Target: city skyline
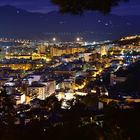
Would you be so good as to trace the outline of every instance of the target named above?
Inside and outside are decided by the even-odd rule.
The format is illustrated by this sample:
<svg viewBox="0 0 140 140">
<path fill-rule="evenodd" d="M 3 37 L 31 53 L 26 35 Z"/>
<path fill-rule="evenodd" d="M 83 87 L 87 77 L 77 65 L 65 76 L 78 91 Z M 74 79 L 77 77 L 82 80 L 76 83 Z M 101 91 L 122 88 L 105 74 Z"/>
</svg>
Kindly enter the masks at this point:
<svg viewBox="0 0 140 140">
<path fill-rule="evenodd" d="M 64 140 L 68 139 L 85 140 L 139 140 L 140 136 L 140 52 L 140 32 L 139 28 L 140 22 L 140 0 L 129 0 L 125 3 L 126 0 L 0 0 L 0 93 L 0 140 L 39 140 Z M 59 5 L 58 7 L 50 2 L 51 1 Z"/>
</svg>

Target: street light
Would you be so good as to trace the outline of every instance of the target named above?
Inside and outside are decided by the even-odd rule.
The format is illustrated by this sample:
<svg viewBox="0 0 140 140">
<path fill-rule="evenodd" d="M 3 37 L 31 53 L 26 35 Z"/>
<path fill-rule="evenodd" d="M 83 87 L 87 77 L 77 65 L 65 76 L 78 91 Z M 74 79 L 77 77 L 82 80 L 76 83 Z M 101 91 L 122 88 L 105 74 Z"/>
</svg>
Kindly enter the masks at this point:
<svg viewBox="0 0 140 140">
<path fill-rule="evenodd" d="M 81 40 L 78 36 L 76 39 L 77 43 L 78 42 Z"/>
<path fill-rule="evenodd" d="M 55 42 L 56 40 L 56 38 L 54 36 L 52 40 Z"/>
</svg>

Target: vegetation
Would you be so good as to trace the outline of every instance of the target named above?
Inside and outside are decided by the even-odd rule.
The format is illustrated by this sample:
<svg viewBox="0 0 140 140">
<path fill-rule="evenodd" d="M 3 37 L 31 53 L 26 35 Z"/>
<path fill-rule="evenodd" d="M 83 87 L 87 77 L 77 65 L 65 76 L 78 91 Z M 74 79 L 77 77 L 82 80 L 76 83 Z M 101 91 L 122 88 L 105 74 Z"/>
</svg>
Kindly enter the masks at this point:
<svg viewBox="0 0 140 140">
<path fill-rule="evenodd" d="M 51 0 L 52 2 L 60 7 L 60 11 L 63 13 L 69 13 L 78 14 L 82 14 L 83 12 L 88 10 L 93 11 L 99 11 L 105 14 L 110 12 L 112 7 L 119 5 L 119 3 L 123 1 L 128 1 L 126 0 Z"/>
<path fill-rule="evenodd" d="M 125 76 L 127 77 L 127 80 L 125 82 L 121 83 L 118 84 L 112 87 L 112 91 L 113 95 L 115 93 L 125 93 L 126 95 L 130 95 L 134 96 L 136 93 L 139 97 L 140 95 L 140 85 L 139 87 L 140 83 L 140 61 L 137 61 L 137 62 L 129 66 L 127 70 L 120 69 L 117 73 L 117 75 L 121 75 L 122 77 Z"/>
<path fill-rule="evenodd" d="M 26 117 L 28 116 L 31 120 L 27 123 L 22 123 L 18 125 L 14 124 L 16 116 L 13 99 L 6 95 L 4 89 L 1 94 L 1 110 L 0 114 L 3 114 L 3 117 L 0 118 L 6 117 L 0 120 L 0 134 L 1 132 L 0 139 L 3 140 L 22 140 L 26 139 L 28 140 L 45 139 L 49 140 L 56 139 L 61 140 L 65 139 L 98 140 L 139 140 L 140 120 L 139 121 L 140 113 L 139 114 L 140 104 L 133 104 L 134 108 L 130 110 L 129 108 L 124 110 L 119 108 L 117 104 L 113 102 L 105 106 L 102 118 L 96 111 L 91 109 L 91 107 L 95 107 L 98 102 L 97 96 L 89 95 L 84 97 L 78 96 L 76 102 L 73 99 L 71 102 L 71 108 L 66 110 L 61 109 L 61 102 L 57 100 L 54 96 L 48 98 L 44 101 L 38 101 L 41 106 L 35 109 L 32 109 L 26 113 Z"/>
</svg>

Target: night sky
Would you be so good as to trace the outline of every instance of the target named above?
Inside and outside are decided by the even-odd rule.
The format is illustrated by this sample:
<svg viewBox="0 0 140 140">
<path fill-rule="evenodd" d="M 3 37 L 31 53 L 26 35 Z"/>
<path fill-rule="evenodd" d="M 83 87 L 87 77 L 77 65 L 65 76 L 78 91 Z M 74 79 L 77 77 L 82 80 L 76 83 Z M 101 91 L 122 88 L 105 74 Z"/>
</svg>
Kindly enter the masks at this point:
<svg viewBox="0 0 140 140">
<path fill-rule="evenodd" d="M 49 12 L 55 10 L 57 10 L 57 7 L 50 2 L 50 0 L 0 0 L 0 5 L 11 5 L 15 6 L 19 8 L 25 9 L 29 11 L 36 12 L 40 12 L 44 13 Z M 129 2 L 127 3 L 121 3 L 119 7 L 117 7 L 113 8 L 112 12 L 113 14 L 122 15 L 140 15 L 140 0 L 129 0 Z"/>
</svg>

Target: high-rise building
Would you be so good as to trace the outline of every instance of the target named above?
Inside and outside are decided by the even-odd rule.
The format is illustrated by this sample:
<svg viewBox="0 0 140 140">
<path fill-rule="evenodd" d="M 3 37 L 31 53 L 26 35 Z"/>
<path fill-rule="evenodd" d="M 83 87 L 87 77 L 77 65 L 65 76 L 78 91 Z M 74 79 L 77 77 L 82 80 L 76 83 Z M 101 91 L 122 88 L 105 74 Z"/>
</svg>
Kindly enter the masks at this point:
<svg viewBox="0 0 140 140">
<path fill-rule="evenodd" d="M 80 46 L 74 47 L 76 46 L 72 47 L 64 46 L 61 47 L 57 46 L 59 47 L 53 46 L 51 46 L 50 49 L 50 53 L 52 57 L 55 56 L 61 56 L 67 54 L 73 54 L 81 52 L 84 52 L 85 50 L 85 48 L 83 47 L 78 47 Z"/>
<path fill-rule="evenodd" d="M 37 84 L 39 83 L 35 84 L 30 85 L 32 86 L 27 87 L 27 96 L 29 96 L 32 101 L 34 99 L 37 98 L 41 100 L 44 100 L 46 97 L 46 86 L 42 84 Z"/>
<path fill-rule="evenodd" d="M 54 80 L 47 80 L 49 81 L 45 81 L 41 83 L 44 84 L 46 87 L 46 96 L 49 96 L 55 93 L 56 87 L 56 81 Z"/>
<path fill-rule="evenodd" d="M 39 45 L 37 46 L 38 50 L 38 54 L 46 54 L 47 48 L 47 46 L 40 44 L 42 45 Z"/>
</svg>

